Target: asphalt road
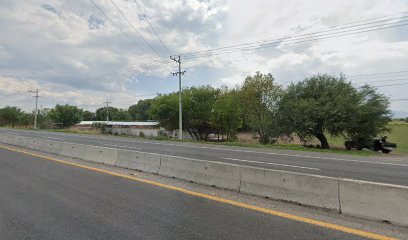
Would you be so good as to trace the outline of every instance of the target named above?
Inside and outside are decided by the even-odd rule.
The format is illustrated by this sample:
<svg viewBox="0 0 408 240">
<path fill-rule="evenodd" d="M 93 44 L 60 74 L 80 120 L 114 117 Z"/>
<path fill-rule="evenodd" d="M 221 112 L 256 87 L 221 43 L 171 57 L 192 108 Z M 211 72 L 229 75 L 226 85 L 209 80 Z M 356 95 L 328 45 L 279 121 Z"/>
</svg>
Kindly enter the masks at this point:
<svg viewBox="0 0 408 240">
<path fill-rule="evenodd" d="M 0 239 L 114 239 L 306 239 L 360 239 L 360 237 L 346 233 L 271 215 L 202 198 L 176 191 L 107 174 L 63 164 L 0 148 Z"/>
<path fill-rule="evenodd" d="M 236 147 L 191 143 L 147 140 L 100 135 L 94 135 L 72 134 L 52 132 L 8 129 L 0 128 L 0 133 L 14 134 L 15 135 L 39 138 L 48 140 L 124 149 L 152 153 L 156 153 L 174 156 L 244 165 L 304 173 L 369 181 L 402 185 L 408 186 L 408 158 L 389 155 L 370 157 L 363 157 L 350 155 L 297 151 L 281 150 L 254 148 Z"/>
</svg>

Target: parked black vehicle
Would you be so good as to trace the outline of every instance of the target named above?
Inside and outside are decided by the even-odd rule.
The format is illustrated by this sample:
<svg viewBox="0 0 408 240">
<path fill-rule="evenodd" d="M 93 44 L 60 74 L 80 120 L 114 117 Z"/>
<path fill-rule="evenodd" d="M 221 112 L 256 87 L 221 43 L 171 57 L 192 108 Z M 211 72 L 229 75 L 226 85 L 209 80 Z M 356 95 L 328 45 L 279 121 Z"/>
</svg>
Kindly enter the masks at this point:
<svg viewBox="0 0 408 240">
<path fill-rule="evenodd" d="M 362 150 L 363 148 L 367 148 L 372 150 L 375 151 L 381 151 L 384 153 L 389 153 L 398 146 L 394 143 L 388 142 L 386 139 L 388 138 L 385 136 L 380 137 L 382 138 L 377 138 L 372 140 L 371 142 L 363 141 L 346 141 L 345 144 L 346 149 L 351 150 L 351 149 L 355 149 Z"/>
</svg>

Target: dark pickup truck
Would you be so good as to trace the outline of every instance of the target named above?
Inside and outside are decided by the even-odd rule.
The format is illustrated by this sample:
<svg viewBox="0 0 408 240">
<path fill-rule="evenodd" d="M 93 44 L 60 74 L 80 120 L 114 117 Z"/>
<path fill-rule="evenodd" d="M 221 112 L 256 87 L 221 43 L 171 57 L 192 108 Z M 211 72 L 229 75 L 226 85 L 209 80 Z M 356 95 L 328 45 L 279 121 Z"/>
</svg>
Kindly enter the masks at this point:
<svg viewBox="0 0 408 240">
<path fill-rule="evenodd" d="M 362 150 L 363 148 L 367 148 L 372 150 L 375 151 L 381 151 L 384 153 L 389 153 L 398 146 L 394 143 L 388 142 L 386 139 L 388 138 L 385 136 L 380 137 L 382 138 L 373 139 L 372 142 L 368 143 L 364 143 L 355 141 L 346 141 L 345 144 L 346 149 L 351 150 L 351 149 L 355 149 Z"/>
</svg>

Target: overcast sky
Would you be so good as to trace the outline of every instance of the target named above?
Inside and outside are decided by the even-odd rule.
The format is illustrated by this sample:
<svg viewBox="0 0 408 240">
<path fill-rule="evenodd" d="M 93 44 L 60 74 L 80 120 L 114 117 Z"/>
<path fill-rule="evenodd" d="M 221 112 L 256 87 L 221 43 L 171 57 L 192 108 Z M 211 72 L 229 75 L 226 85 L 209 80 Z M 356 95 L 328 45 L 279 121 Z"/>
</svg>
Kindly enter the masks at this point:
<svg viewBox="0 0 408 240">
<path fill-rule="evenodd" d="M 170 54 L 186 53 L 268 39 L 275 39 L 318 31 L 330 27 L 368 19 L 378 19 L 386 15 L 403 17 L 408 15 L 408 0 L 356 0 L 352 1 L 320 0 L 311 1 L 297 0 L 235 0 L 227 1 L 167 0 L 92 0 L 105 13 L 109 20 L 88 0 L 72 0 L 68 1 L 54 0 L 0 0 L 0 107 L 8 105 L 17 106 L 29 111 L 33 110 L 34 100 L 27 90 L 40 89 L 40 107 L 53 107 L 56 103 L 79 105 L 83 108 L 91 110 L 101 106 L 103 101 L 111 101 L 113 106 L 125 108 L 140 99 L 153 97 L 158 93 L 178 90 L 178 80 L 169 73 L 175 70 L 177 65 L 168 58 Z M 182 60 L 182 69 L 187 71 L 183 79 L 183 86 L 195 86 L 209 84 L 218 87 L 223 85 L 232 86 L 242 83 L 244 77 L 257 71 L 273 74 L 277 82 L 286 85 L 292 81 L 298 81 L 317 73 L 344 74 L 349 76 L 403 71 L 407 72 L 350 78 L 358 87 L 360 82 L 370 81 L 376 86 L 408 83 L 408 26 L 403 26 L 358 34 L 292 44 L 281 42 L 274 47 L 255 50 Z M 378 87 L 380 91 L 393 99 L 408 98 L 408 85 Z M 391 109 L 408 112 L 408 101 L 391 101 Z M 150 28 L 136 3 L 138 3 L 154 30 Z M 115 3 L 132 25 L 127 22 L 113 3 Z M 157 65 L 148 64 L 140 65 L 154 61 Z"/>
</svg>

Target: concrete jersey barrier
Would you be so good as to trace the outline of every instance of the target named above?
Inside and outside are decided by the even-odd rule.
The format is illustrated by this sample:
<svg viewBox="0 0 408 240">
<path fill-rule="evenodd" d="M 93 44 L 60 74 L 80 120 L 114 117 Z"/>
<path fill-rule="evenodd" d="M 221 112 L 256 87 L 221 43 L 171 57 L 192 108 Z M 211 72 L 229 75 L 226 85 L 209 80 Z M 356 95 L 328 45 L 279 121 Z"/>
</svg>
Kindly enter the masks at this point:
<svg viewBox="0 0 408 240">
<path fill-rule="evenodd" d="M 336 210 L 345 214 L 382 221 L 386 221 L 408 227 L 408 187 L 320 176 L 251 167 L 232 164 L 200 160 L 171 156 L 118 149 L 69 143 L 30 138 L 15 135 L 1 134 L 0 141 L 9 144 L 80 159 L 148 172 L 207 185 L 229 189 L 252 195 L 293 202 L 318 207 Z"/>
<path fill-rule="evenodd" d="M 408 187 L 386 184 L 374 183 L 361 181 L 341 179 L 339 184 L 341 212 L 345 214 L 377 220 L 384 221 L 388 221 L 392 223 L 401 225 L 408 226 Z"/>
<path fill-rule="evenodd" d="M 115 165 L 119 167 L 143 171 L 146 172 L 158 174 L 160 167 L 161 156 L 158 154 L 151 154 L 132 151 L 119 149 L 117 161 Z"/>
<path fill-rule="evenodd" d="M 336 210 L 340 210 L 339 202 L 338 179 L 327 177 L 294 173 L 282 171 L 265 169 L 253 167 L 248 167 L 242 166 L 242 175 L 240 188 L 240 192 L 254 195 L 276 199 L 289 201 L 307 205 Z"/>
<path fill-rule="evenodd" d="M 81 159 L 110 165 L 115 165 L 118 157 L 118 149 L 102 147 L 92 146 L 79 144 L 63 143 L 60 155 Z"/>
<path fill-rule="evenodd" d="M 212 186 L 235 190 L 239 190 L 240 185 L 241 171 L 240 167 L 237 165 L 229 164 L 182 158 L 162 155 L 161 160 L 161 164 L 159 172 L 159 175 L 167 176 Z"/>
</svg>

